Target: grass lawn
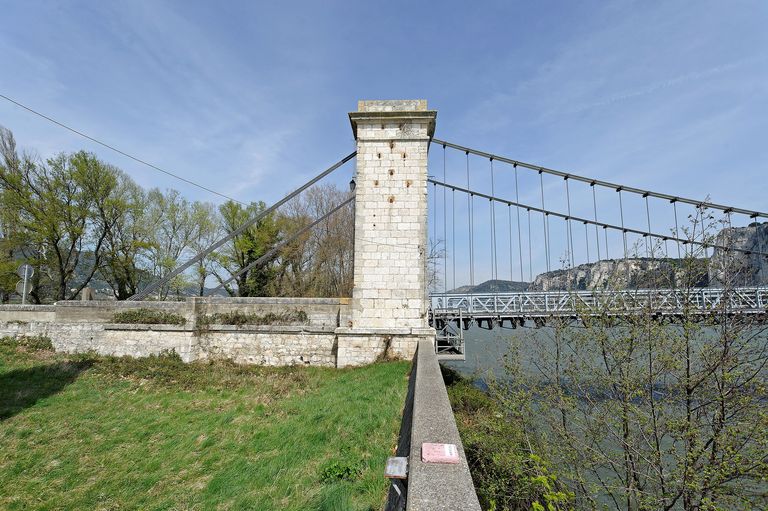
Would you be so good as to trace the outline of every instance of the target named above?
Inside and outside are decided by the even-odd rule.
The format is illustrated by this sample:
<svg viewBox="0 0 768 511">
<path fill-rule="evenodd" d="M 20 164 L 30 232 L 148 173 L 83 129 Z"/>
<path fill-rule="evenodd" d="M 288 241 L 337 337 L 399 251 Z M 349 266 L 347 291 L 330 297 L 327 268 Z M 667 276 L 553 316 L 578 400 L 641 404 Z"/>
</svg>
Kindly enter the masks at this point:
<svg viewBox="0 0 768 511">
<path fill-rule="evenodd" d="M 360 368 L 340 370 L 309 367 L 283 368 L 246 367 L 223 363 L 186 365 L 173 357 L 155 357 L 139 360 L 62 355 L 32 346 L 16 346 L 7 339 L 0 341 L 0 509 L 181 509 L 302 509 L 381 509 L 388 484 L 383 477 L 384 462 L 396 443 L 410 364 L 403 362 L 380 363 Z"/>
</svg>

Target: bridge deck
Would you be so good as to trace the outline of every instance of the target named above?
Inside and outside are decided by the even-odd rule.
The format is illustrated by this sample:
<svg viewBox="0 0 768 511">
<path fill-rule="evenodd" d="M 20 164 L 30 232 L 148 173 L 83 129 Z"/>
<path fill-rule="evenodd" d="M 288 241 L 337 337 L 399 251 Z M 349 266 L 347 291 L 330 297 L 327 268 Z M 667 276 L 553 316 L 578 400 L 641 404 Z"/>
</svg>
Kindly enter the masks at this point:
<svg viewBox="0 0 768 511">
<path fill-rule="evenodd" d="M 494 319 L 528 319 L 554 317 L 571 317 L 587 314 L 631 315 L 650 310 L 659 315 L 679 315 L 687 311 L 699 314 L 708 314 L 725 309 L 730 313 L 745 314 L 765 314 L 768 306 L 768 286 L 730 289 L 710 288 L 682 289 L 645 289 L 610 291 L 599 290 L 591 291 L 560 291 L 481 294 L 431 294 L 432 314 L 437 318 L 455 316 L 457 311 L 461 311 L 463 320 Z"/>
</svg>

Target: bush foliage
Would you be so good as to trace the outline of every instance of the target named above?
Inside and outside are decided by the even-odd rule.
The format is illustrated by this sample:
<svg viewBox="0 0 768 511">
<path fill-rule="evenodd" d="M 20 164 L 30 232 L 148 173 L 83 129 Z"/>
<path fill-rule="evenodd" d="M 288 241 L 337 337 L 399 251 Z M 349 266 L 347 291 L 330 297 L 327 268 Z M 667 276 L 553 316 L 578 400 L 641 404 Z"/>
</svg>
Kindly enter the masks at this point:
<svg viewBox="0 0 768 511">
<path fill-rule="evenodd" d="M 239 326 L 248 325 L 277 325 L 306 324 L 308 321 L 308 317 L 305 311 L 296 309 L 279 313 L 270 312 L 262 315 L 237 311 L 208 315 L 201 319 L 200 323 L 206 325 L 216 324 L 225 325 L 235 325 Z"/>
<path fill-rule="evenodd" d="M 572 496 L 561 488 L 556 475 L 550 470 L 546 461 L 536 454 L 535 447 L 525 432 L 525 425 L 508 415 L 499 401 L 450 369 L 443 367 L 444 377 L 477 493 L 484 510 L 538 510 L 557 511 L 571 509 Z"/>
<path fill-rule="evenodd" d="M 182 316 L 175 313 L 152 309 L 144 308 L 139 308 L 118 312 L 113 315 L 113 322 L 123 324 L 159 324 L 182 325 L 186 324 L 186 319 Z"/>
<path fill-rule="evenodd" d="M 4 337 L 0 338 L 0 344 L 3 344 L 16 347 L 23 347 L 32 351 L 53 351 L 53 346 L 50 338 L 42 335 L 35 335 L 33 336 L 9 337 Z"/>
</svg>

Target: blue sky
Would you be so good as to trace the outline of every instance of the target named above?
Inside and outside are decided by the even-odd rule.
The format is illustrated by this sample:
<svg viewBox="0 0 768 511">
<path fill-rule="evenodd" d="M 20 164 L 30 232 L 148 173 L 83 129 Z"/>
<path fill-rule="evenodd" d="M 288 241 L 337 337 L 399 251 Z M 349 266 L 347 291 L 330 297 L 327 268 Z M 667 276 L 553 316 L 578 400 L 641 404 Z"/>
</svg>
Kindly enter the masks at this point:
<svg viewBox="0 0 768 511">
<path fill-rule="evenodd" d="M 241 200 L 273 200 L 355 148 L 346 113 L 364 98 L 426 98 L 438 114 L 437 137 L 530 162 L 630 185 L 765 210 L 768 181 L 768 1 L 716 1 L 371 2 L 54 2 L 2 0 L 0 92 L 144 159 Z M 122 168 L 143 186 L 175 187 L 191 198 L 218 202 L 219 198 L 173 180 L 82 139 L 5 102 L 0 102 L 0 123 L 14 131 L 20 145 L 47 157 L 60 150 L 89 149 Z"/>
</svg>

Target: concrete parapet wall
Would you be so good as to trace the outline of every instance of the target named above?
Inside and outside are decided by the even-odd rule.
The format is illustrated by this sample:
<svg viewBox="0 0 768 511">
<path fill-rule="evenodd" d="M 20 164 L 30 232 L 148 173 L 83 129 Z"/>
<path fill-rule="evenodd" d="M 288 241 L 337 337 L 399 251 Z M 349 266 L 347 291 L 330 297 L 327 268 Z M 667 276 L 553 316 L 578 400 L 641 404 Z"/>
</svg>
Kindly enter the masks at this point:
<svg viewBox="0 0 768 511">
<path fill-rule="evenodd" d="M 415 366 L 415 383 L 412 394 L 409 443 L 409 454 L 406 507 L 406 511 L 447 510 L 477 511 L 481 509 L 471 476 L 463 447 L 432 342 L 423 340 L 419 342 Z M 460 464 L 443 464 L 425 463 L 421 461 L 421 447 L 424 442 L 456 444 L 460 459 Z M 403 435 L 402 431 L 400 443 L 404 443 Z M 390 502 L 397 500 L 390 498 Z"/>
<path fill-rule="evenodd" d="M 2 305 L 0 308 L 0 322 L 45 322 L 54 321 L 56 308 L 52 305 Z"/>
<path fill-rule="evenodd" d="M 112 323 L 115 313 L 127 310 L 141 308 L 150 309 L 179 314 L 191 323 L 193 319 L 193 309 L 189 300 L 182 302 L 138 301 L 133 302 L 127 301 L 63 301 L 55 303 L 55 321 L 59 323 L 87 322 L 92 323 Z"/>
<path fill-rule="evenodd" d="M 193 297 L 185 301 L 175 302 L 143 301 L 66 301 L 58 302 L 54 305 L 0 305 L 0 322 L 21 321 L 44 321 L 62 323 L 113 323 L 115 313 L 138 308 L 152 309 L 181 315 L 186 319 L 188 325 L 194 325 L 199 316 L 223 313 L 239 312 L 260 315 L 301 310 L 307 314 L 309 326 L 340 326 L 347 317 L 349 298 L 245 298 Z"/>
<path fill-rule="evenodd" d="M 273 298 L 269 297 L 227 298 L 212 297 L 196 298 L 190 299 L 192 308 L 196 311 L 197 316 L 236 312 L 236 311 L 256 313 L 262 315 L 272 313 L 277 314 L 294 310 L 300 310 L 306 313 L 308 318 L 308 324 L 314 326 L 340 326 L 342 318 L 348 315 L 347 311 L 349 299 L 345 298 Z"/>
</svg>

